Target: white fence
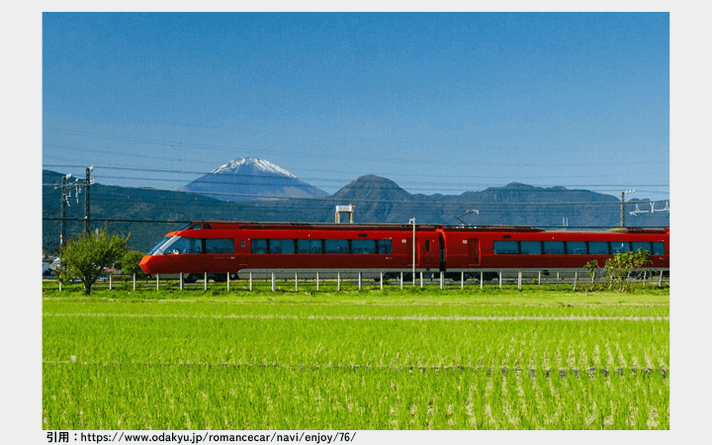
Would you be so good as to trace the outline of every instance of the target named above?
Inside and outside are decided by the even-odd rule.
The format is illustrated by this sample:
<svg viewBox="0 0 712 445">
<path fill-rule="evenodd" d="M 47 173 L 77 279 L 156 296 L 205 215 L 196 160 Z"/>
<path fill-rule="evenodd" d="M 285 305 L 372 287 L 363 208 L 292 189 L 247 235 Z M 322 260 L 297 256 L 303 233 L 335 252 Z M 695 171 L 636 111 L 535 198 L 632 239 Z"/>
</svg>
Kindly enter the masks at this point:
<svg viewBox="0 0 712 445">
<path fill-rule="evenodd" d="M 592 277 L 587 269 L 483 269 L 454 272 L 446 272 L 417 271 L 414 276 L 411 271 L 345 270 L 263 270 L 241 271 L 237 281 L 234 273 L 220 274 L 200 274 L 196 282 L 187 283 L 185 278 L 188 274 L 157 275 L 138 284 L 142 287 L 153 286 L 158 290 L 177 280 L 180 291 L 189 287 L 202 287 L 207 291 L 211 282 L 211 288 L 222 287 L 229 291 L 233 282 L 242 283 L 241 289 L 252 291 L 257 283 L 268 282 L 272 292 L 277 291 L 277 282 L 293 281 L 295 293 L 299 291 L 300 281 L 303 286 L 315 287 L 318 292 L 325 283 L 336 284 L 336 290 L 341 292 L 343 283 L 347 283 L 361 290 L 367 281 L 374 280 L 383 291 L 385 285 L 398 286 L 402 289 L 407 286 L 417 286 L 421 287 L 438 285 L 441 290 L 458 286 L 461 289 L 476 287 L 493 286 L 516 285 L 520 291 L 525 283 L 540 286 L 545 284 L 552 285 L 573 285 L 573 291 L 580 285 L 608 282 L 600 273 Z M 669 269 L 653 269 L 644 268 L 633 270 L 628 278 L 630 282 L 662 287 L 663 283 L 669 283 Z M 116 281 L 120 281 L 125 288 L 127 276 L 109 274 L 107 279 L 98 281 L 92 288 L 103 287 L 114 288 Z M 135 274 L 129 278 L 133 291 L 137 288 L 137 279 Z M 59 291 L 63 286 L 58 282 Z"/>
</svg>

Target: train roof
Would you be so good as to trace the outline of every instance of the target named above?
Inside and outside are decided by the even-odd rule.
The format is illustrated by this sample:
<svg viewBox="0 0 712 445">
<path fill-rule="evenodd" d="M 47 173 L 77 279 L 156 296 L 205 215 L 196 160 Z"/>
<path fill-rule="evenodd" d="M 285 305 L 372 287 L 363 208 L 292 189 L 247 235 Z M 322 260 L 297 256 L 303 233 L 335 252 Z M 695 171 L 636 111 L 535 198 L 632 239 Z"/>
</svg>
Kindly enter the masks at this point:
<svg viewBox="0 0 712 445">
<path fill-rule="evenodd" d="M 334 223 L 306 223 L 284 222 L 265 222 L 211 221 L 197 221 L 191 224 L 199 224 L 208 225 L 213 229 L 310 229 L 333 230 L 394 230 L 403 229 L 412 230 L 412 224 L 400 224 L 378 223 L 374 224 L 358 223 L 344 223 L 340 224 Z M 438 227 L 437 225 L 429 224 L 417 224 L 417 227 Z"/>
<path fill-rule="evenodd" d="M 302 229 L 335 230 L 412 230 L 412 224 L 394 223 L 312 223 L 278 222 L 230 221 L 196 221 L 185 227 L 196 224 L 208 225 L 214 229 L 291 229 L 295 230 Z M 669 227 L 634 228 L 614 228 L 606 230 L 572 230 L 565 228 L 558 228 L 554 230 L 547 230 L 530 226 L 485 225 L 481 226 L 446 225 L 430 224 L 415 224 L 420 228 L 441 228 L 448 231 L 506 232 L 585 232 L 589 233 L 594 232 L 644 234 L 669 233 Z"/>
</svg>

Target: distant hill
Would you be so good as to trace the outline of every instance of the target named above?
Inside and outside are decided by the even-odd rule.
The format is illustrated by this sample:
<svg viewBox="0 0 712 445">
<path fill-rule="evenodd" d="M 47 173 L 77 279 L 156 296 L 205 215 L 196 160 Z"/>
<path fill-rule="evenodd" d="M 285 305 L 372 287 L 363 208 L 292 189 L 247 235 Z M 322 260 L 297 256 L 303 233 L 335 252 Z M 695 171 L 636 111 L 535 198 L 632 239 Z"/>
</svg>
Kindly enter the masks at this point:
<svg viewBox="0 0 712 445">
<path fill-rule="evenodd" d="M 373 175 L 365 175 L 352 182 L 334 194 L 332 198 L 339 198 L 346 203 L 356 203 L 355 220 L 361 222 L 406 222 L 414 216 L 418 223 L 449 224 L 460 224 L 457 217 L 472 225 L 526 225 L 550 227 L 561 226 L 565 220 L 572 226 L 614 227 L 620 224 L 620 200 L 613 196 L 585 190 L 570 190 L 563 187 L 542 188 L 519 183 L 511 183 L 503 187 L 492 187 L 480 192 L 466 192 L 460 195 L 433 195 L 411 194 L 401 188 L 393 181 Z M 669 226 L 669 213 L 640 214 L 634 217 L 626 213 L 626 226 Z M 656 208 L 662 209 L 665 202 L 660 202 Z M 479 214 L 466 212 L 472 209 L 478 210 Z M 626 207 L 627 212 L 634 209 Z"/>
<path fill-rule="evenodd" d="M 224 201 L 192 192 L 108 186 L 99 183 L 92 185 L 91 196 L 92 227 L 104 227 L 123 234 L 132 233 L 128 245 L 145 253 L 169 231 L 178 227 L 181 221 L 203 220 L 256 221 L 333 222 L 335 205 L 355 204 L 354 222 L 362 223 L 406 223 L 415 216 L 417 223 L 460 225 L 457 216 L 470 225 L 529 225 L 543 227 L 561 226 L 566 217 L 569 226 L 617 227 L 620 220 L 620 201 L 616 197 L 584 190 L 569 190 L 563 187 L 542 188 L 516 183 L 458 195 L 433 195 L 411 194 L 389 179 L 367 174 L 356 179 L 331 196 L 311 198 L 303 197 L 277 198 L 257 200 Z M 60 192 L 54 188 L 61 184 L 62 173 L 43 170 L 43 218 L 59 218 Z M 669 226 L 669 213 L 641 213 L 636 216 L 625 215 L 627 226 Z M 56 220 L 43 220 L 43 249 L 52 252 L 58 249 L 60 223 Z M 67 217 L 81 219 L 83 215 L 83 194 L 77 202 L 73 195 L 69 202 Z M 68 235 L 82 232 L 83 222 L 77 221 L 67 223 Z M 633 201 L 627 204 L 626 211 L 632 211 L 636 202 L 641 209 L 650 209 L 649 201 Z M 654 204 L 658 210 L 665 207 L 665 202 Z M 480 214 L 466 213 L 469 209 L 476 209 Z M 103 220 L 119 220 L 104 223 Z"/>
<path fill-rule="evenodd" d="M 328 197 L 328 193 L 306 183 L 282 168 L 266 160 L 254 158 L 236 158 L 222 165 L 216 169 L 181 188 L 179 190 L 199 193 L 223 201 L 236 201 L 250 199 L 259 199 L 279 197 L 308 198 Z"/>
</svg>

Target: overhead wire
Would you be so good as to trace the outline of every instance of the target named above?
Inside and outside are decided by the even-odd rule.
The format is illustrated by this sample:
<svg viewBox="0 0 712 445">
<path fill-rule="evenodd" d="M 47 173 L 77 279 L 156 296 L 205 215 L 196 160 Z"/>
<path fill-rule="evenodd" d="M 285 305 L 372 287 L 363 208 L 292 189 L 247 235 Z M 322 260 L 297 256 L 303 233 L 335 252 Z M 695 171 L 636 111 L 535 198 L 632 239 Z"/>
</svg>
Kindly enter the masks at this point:
<svg viewBox="0 0 712 445">
<path fill-rule="evenodd" d="M 136 219 L 130 219 L 110 218 L 106 219 L 102 218 L 92 218 L 90 221 L 95 223 L 100 222 L 138 223 L 169 224 L 186 224 L 198 221 L 202 221 L 205 219 L 176 220 Z M 572 226 L 550 225 L 537 225 L 534 227 L 545 229 L 611 229 L 611 226 Z M 517 226 L 516 224 L 506 225 L 473 225 L 466 226 L 471 228 L 496 226 L 507 227 L 513 227 Z M 83 218 L 72 218 L 66 217 L 64 221 L 83 222 L 87 221 Z M 43 220 L 50 221 L 61 221 L 63 218 L 55 217 L 43 217 Z M 408 226 L 411 224 L 405 223 L 382 223 L 384 224 L 401 225 Z M 270 221 L 270 223 L 291 223 L 287 221 Z M 646 228 L 662 228 L 668 226 L 646 226 Z M 238 221 L 243 223 L 256 222 L 264 222 L 262 221 Z M 423 223 L 423 225 L 434 225 L 430 223 Z M 634 228 L 638 228 L 636 225 Z"/>
<path fill-rule="evenodd" d="M 469 206 L 500 207 L 514 206 L 518 207 L 537 206 L 620 206 L 620 200 L 598 201 L 566 201 L 562 202 L 552 201 L 518 202 L 466 201 L 453 200 L 449 201 L 430 200 L 426 199 L 400 200 L 326 197 L 322 198 L 312 197 L 272 196 L 248 194 L 213 192 L 184 191 L 178 192 L 155 189 L 150 189 L 150 191 L 173 193 L 181 193 L 209 198 L 215 196 L 246 198 L 242 200 L 220 200 L 190 203 L 195 207 L 204 206 L 212 208 L 216 205 L 251 204 L 260 205 L 272 203 L 283 205 L 285 203 L 302 203 L 306 202 L 319 203 L 335 203 L 340 204 L 346 201 L 350 203 L 393 204 L 427 206 L 456 206 L 465 207 Z M 114 203 L 124 202 L 129 203 L 136 203 L 131 197 L 124 198 L 113 193 L 109 195 Z M 174 198 L 163 198 L 159 200 L 145 201 L 153 204 L 172 202 Z M 93 197 L 101 196 L 100 192 L 95 190 L 91 192 Z M 626 201 L 626 204 L 637 203 L 644 203 L 649 201 Z M 670 201 L 664 199 L 650 202 Z M 48 184 L 48 186 L 56 186 L 56 184 Z"/>
<path fill-rule="evenodd" d="M 152 182 L 164 182 L 182 184 L 215 184 L 220 182 L 201 179 L 206 176 L 218 178 L 224 175 L 217 173 L 210 173 L 175 170 L 140 168 L 116 167 L 95 165 L 94 167 L 110 170 L 124 170 L 157 173 L 182 174 L 202 174 L 200 178 L 190 181 L 177 179 L 155 178 L 146 178 L 131 176 L 103 175 L 103 178 Z M 285 178 L 250 174 L 240 174 L 239 177 L 247 179 L 252 178 L 258 179 L 260 183 L 240 182 L 235 181 L 236 176 L 225 175 L 225 184 L 236 185 L 243 185 L 282 186 Z M 429 186 L 448 191 L 461 190 L 467 186 L 463 183 L 441 182 L 436 183 L 428 182 L 418 182 L 418 186 Z M 566 189 L 570 191 L 589 191 L 569 188 L 572 187 L 586 187 L 590 188 L 599 187 L 604 187 L 612 189 L 629 187 L 631 185 L 625 184 L 568 184 Z M 84 166 L 69 164 L 46 164 L 45 167 L 60 168 L 84 168 Z M 538 187 L 528 191 L 545 192 L 559 192 L 559 190 L 553 189 L 560 186 L 553 186 L 549 189 Z M 636 188 L 645 187 L 668 187 L 670 184 L 636 184 Z M 380 187 L 379 190 L 398 190 L 407 191 L 397 184 L 395 187 Z M 353 181 L 343 187 L 349 186 L 353 189 L 359 189 L 361 186 L 353 186 Z M 306 180 L 320 180 L 320 178 L 302 178 L 302 183 Z M 462 193 L 478 192 L 468 190 Z M 387 178 L 382 178 L 388 181 L 394 182 Z"/>
<path fill-rule="evenodd" d="M 182 170 L 134 167 L 113 166 L 103 165 L 94 165 L 95 168 L 100 168 L 110 170 L 116 170 L 137 171 L 155 173 L 183 174 L 196 175 L 207 175 L 212 173 L 212 171 L 204 171 Z M 595 178 L 604 177 L 618 177 L 621 175 L 591 175 L 587 176 L 581 175 L 572 175 L 570 176 L 536 176 L 537 179 L 583 178 L 584 177 L 591 177 Z M 46 167 L 59 168 L 85 168 L 87 165 L 79 164 L 42 164 Z M 343 174 L 354 173 L 350 171 L 341 171 L 331 170 L 327 171 L 321 169 L 317 170 L 308 170 L 323 173 L 332 173 Z M 512 177 L 494 176 L 478 176 L 479 179 L 508 179 Z M 471 178 L 471 175 L 449 175 L 448 178 Z M 319 177 L 300 177 L 300 179 L 321 180 L 325 178 Z M 418 177 L 429 177 L 440 178 L 440 175 L 431 175 L 424 173 Z M 402 174 L 394 173 L 393 176 L 401 176 L 412 177 L 412 174 Z M 327 179 L 329 181 L 344 181 L 341 179 Z M 365 176 L 372 174 L 376 176 L 381 176 L 373 173 L 369 173 L 360 176 Z M 260 175 L 251 175 L 255 177 Z M 670 184 L 661 184 L 665 186 Z"/>
</svg>

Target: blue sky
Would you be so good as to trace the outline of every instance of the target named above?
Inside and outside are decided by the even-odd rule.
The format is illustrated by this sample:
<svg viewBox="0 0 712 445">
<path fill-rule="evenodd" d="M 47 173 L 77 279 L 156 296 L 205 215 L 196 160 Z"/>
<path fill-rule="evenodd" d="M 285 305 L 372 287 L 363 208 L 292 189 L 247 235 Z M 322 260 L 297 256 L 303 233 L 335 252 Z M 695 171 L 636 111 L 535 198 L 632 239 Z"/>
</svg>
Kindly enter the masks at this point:
<svg viewBox="0 0 712 445">
<path fill-rule="evenodd" d="M 43 13 L 42 45 L 43 167 L 83 176 L 84 166 L 93 165 L 99 183 L 176 189 L 233 158 L 252 156 L 267 159 L 308 182 L 332 193 L 364 173 L 385 176 L 412 193 L 458 194 L 518 182 L 544 187 L 559 186 L 588 189 L 619 196 L 622 190 L 636 188 L 636 198 L 669 199 L 670 117 L 670 34 L 668 13 L 398 13 L 392 14 L 256 13 Z"/>
</svg>

